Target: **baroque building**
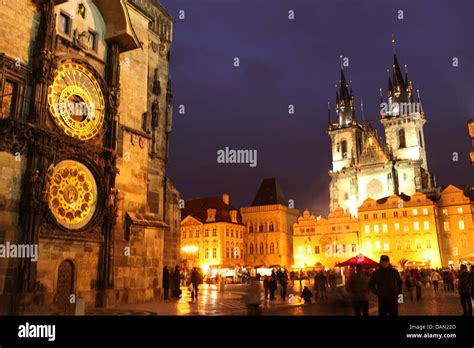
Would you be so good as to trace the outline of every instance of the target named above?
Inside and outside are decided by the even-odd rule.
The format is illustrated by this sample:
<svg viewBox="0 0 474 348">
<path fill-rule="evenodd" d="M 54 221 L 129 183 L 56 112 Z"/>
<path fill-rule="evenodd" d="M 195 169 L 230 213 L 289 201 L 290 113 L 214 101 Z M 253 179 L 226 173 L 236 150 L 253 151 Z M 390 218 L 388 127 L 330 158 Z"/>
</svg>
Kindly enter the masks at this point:
<svg viewBox="0 0 474 348">
<path fill-rule="evenodd" d="M 88 307 L 148 301 L 161 295 L 162 265 L 180 262 L 178 250 L 180 214 L 178 207 L 179 193 L 166 176 L 165 167 L 168 160 L 168 139 L 172 128 L 171 83 L 168 72 L 172 34 L 173 19 L 157 1 L 135 0 L 101 1 L 81 0 L 21 0 L 4 3 L 0 20 L 0 106 L 0 243 L 39 245 L 38 261 L 26 258 L 0 259 L 0 308 L 2 312 L 19 314 L 37 312 L 72 311 L 76 298 L 82 298 Z"/>
<path fill-rule="evenodd" d="M 187 199 L 182 214 L 182 220 L 180 229 L 181 233 L 181 259 L 184 267 L 188 269 L 192 267 L 201 267 L 206 274 L 211 268 L 231 268 L 243 265 L 244 254 L 243 249 L 245 226 L 242 222 L 242 218 L 238 210 L 230 204 L 230 195 L 224 194 L 220 197 L 212 197 L 191 199 Z"/>
<path fill-rule="evenodd" d="M 362 105 L 360 121 L 356 116 L 353 90 L 347 84 L 344 71 L 341 66 L 341 77 L 339 83 L 339 89 L 336 93 L 336 103 L 335 108 L 337 117 L 335 121 L 329 108 L 328 113 L 328 133 L 331 139 L 332 155 L 332 169 L 329 173 L 331 177 L 330 190 L 330 212 L 340 207 L 356 216 L 357 209 L 367 198 L 378 199 L 395 194 L 413 195 L 417 191 L 431 190 L 435 185 L 433 176 L 429 173 L 426 155 L 423 127 L 426 121 L 419 94 L 415 98 L 411 82 L 407 73 L 403 77 L 396 53 L 393 58 L 392 77 L 388 77 L 388 94 L 386 99 L 380 96 L 381 107 L 380 120 L 384 128 L 386 141 L 384 142 L 372 125 L 364 119 Z"/>
<path fill-rule="evenodd" d="M 297 219 L 299 213 L 297 209 L 290 208 L 275 178 L 268 178 L 263 180 L 251 206 L 241 208 L 242 219 L 246 227 L 244 253 L 245 264 L 253 267 L 258 266 L 270 266 L 277 265 L 289 268 L 293 263 L 293 226 Z"/>
</svg>

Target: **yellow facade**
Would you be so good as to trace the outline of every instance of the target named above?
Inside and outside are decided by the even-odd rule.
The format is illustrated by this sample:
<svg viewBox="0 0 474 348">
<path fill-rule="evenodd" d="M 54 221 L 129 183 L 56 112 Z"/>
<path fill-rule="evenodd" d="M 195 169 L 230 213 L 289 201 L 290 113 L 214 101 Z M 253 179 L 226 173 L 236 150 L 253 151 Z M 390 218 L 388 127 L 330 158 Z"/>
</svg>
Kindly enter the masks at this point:
<svg viewBox="0 0 474 348">
<path fill-rule="evenodd" d="M 181 260 L 186 260 L 187 267 L 199 267 L 206 270 L 214 266 L 218 267 L 236 265 L 243 265 L 243 241 L 245 226 L 239 223 L 219 222 L 202 222 L 198 219 L 190 215 L 181 221 Z"/>
<path fill-rule="evenodd" d="M 298 210 L 279 204 L 267 205 L 244 207 L 240 210 L 242 216 L 243 222 L 246 226 L 246 234 L 244 250 L 245 252 L 245 264 L 252 266 L 258 266 L 263 265 L 267 266 L 278 265 L 288 268 L 293 264 L 293 224 L 297 221 L 298 215 Z"/>
<path fill-rule="evenodd" d="M 293 226 L 294 233 L 293 240 L 294 268 L 311 268 L 321 266 L 332 268 L 339 262 L 341 262 L 358 254 L 359 250 L 359 224 L 358 219 L 354 217 L 348 212 L 344 212 L 342 208 L 337 208 L 334 213 L 330 213 L 327 218 L 312 215 L 307 209 Z"/>
<path fill-rule="evenodd" d="M 452 185 L 448 185 L 442 192 L 438 201 L 438 228 L 440 232 L 440 242 L 443 265 L 453 264 L 456 265 L 460 262 L 465 261 L 474 262 L 474 227 L 473 223 L 474 207 L 474 203 L 470 198 L 465 195 L 464 191 Z"/>
<path fill-rule="evenodd" d="M 438 230 L 436 218 L 437 208 L 434 202 L 422 193 L 418 192 L 410 197 L 406 196 L 400 197 L 396 195 L 380 200 L 367 199 L 358 210 L 359 214 L 361 237 L 361 247 L 363 254 L 376 261 L 384 254 L 389 256 L 392 264 L 398 267 L 402 268 L 405 260 L 407 266 L 413 265 L 419 267 L 427 266 L 434 267 L 441 267 L 441 260 L 438 239 Z"/>
</svg>

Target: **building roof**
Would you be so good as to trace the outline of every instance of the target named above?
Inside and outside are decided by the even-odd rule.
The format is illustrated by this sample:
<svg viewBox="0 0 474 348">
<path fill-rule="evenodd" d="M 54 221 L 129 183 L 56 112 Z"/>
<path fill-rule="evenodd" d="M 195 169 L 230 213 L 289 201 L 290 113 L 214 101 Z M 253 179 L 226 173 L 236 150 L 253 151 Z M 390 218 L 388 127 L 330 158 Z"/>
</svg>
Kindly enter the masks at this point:
<svg viewBox="0 0 474 348">
<path fill-rule="evenodd" d="M 230 212 L 232 210 L 237 210 L 237 223 L 242 224 L 242 218 L 240 212 L 236 208 L 229 204 L 225 203 L 222 196 L 218 196 L 216 197 L 193 198 L 185 200 L 185 207 L 182 213 L 182 219 L 183 219 L 190 215 L 194 217 L 204 223 L 206 222 L 207 218 L 207 213 L 208 209 L 216 209 L 215 221 L 211 222 L 227 222 L 232 223 Z"/>
<path fill-rule="evenodd" d="M 251 206 L 255 206 L 272 205 L 278 204 L 287 205 L 286 200 L 282 191 L 280 187 L 277 182 L 276 178 L 267 178 L 263 180 Z"/>
</svg>

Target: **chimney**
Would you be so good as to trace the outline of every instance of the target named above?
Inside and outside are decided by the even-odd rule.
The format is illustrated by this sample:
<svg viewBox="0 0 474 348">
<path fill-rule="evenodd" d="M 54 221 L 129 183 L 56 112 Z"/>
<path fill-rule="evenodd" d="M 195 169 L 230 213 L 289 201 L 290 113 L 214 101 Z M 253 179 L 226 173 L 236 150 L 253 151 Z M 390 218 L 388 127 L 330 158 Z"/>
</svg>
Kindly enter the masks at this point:
<svg viewBox="0 0 474 348">
<path fill-rule="evenodd" d="M 230 204 L 230 197 L 228 193 L 224 193 L 222 196 L 222 199 L 225 204 L 228 205 Z"/>
</svg>

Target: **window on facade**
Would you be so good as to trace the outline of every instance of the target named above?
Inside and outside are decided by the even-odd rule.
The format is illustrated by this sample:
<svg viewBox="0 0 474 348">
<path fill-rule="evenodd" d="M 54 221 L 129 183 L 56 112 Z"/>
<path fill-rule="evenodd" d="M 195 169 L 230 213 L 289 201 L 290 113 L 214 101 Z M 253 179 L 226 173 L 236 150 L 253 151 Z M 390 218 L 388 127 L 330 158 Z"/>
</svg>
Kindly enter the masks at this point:
<svg viewBox="0 0 474 348">
<path fill-rule="evenodd" d="M 205 248 L 205 258 L 208 259 L 209 257 L 209 248 Z"/>
<path fill-rule="evenodd" d="M 336 229 L 336 227 L 334 226 L 332 226 L 332 231 L 335 231 Z"/>
<path fill-rule="evenodd" d="M 449 231 L 450 230 L 450 226 L 449 221 L 444 221 L 443 223 L 443 227 L 445 231 Z"/>
<path fill-rule="evenodd" d="M 364 214 L 364 220 L 368 220 L 369 216 L 368 214 Z"/>
<path fill-rule="evenodd" d="M 249 233 L 253 233 L 254 231 L 253 226 L 251 223 L 249 226 Z"/>
<path fill-rule="evenodd" d="M 234 235 L 234 231 L 232 229 L 230 232 L 230 235 L 233 239 Z"/>
<path fill-rule="evenodd" d="M 373 213 L 373 218 L 376 219 L 378 218 L 378 216 L 376 212 L 374 215 Z"/>
<path fill-rule="evenodd" d="M 376 251 L 380 251 L 381 250 L 381 246 L 380 241 L 375 241 L 375 249 Z"/>
<path fill-rule="evenodd" d="M 457 210 L 458 214 L 463 214 L 463 208 L 462 207 L 458 207 Z"/>
<path fill-rule="evenodd" d="M 458 221 L 459 229 L 459 230 L 463 230 L 465 229 L 464 222 L 465 221 L 462 220 Z"/>
<path fill-rule="evenodd" d="M 374 225 L 374 233 L 379 233 L 379 226 L 378 225 Z"/>
<path fill-rule="evenodd" d="M 357 244 L 351 244 L 351 251 L 353 252 L 357 252 Z"/>
<path fill-rule="evenodd" d="M 399 241 L 397 241 L 396 244 L 396 250 L 401 250 L 402 248 L 401 242 Z"/>
<path fill-rule="evenodd" d="M 312 251 L 312 248 L 309 244 L 307 247 L 306 253 L 309 255 L 311 255 Z"/>
<path fill-rule="evenodd" d="M 226 237 L 229 237 L 229 231 L 230 230 L 226 229 Z"/>
<path fill-rule="evenodd" d="M 429 221 L 424 221 L 424 230 L 426 231 L 430 229 L 430 226 Z"/>
<path fill-rule="evenodd" d="M 242 238 L 242 232 L 241 230 L 239 236 L 240 234 L 240 238 Z"/>
<path fill-rule="evenodd" d="M 366 234 L 370 233 L 370 225 L 366 225 L 364 226 L 365 232 Z"/>
<path fill-rule="evenodd" d="M 388 232 L 388 228 L 387 224 L 382 224 L 382 231 L 383 233 L 387 233 Z"/>
<path fill-rule="evenodd" d="M 389 243 L 388 242 L 384 242 L 384 251 L 389 251 Z"/>
<path fill-rule="evenodd" d="M 230 249 L 228 248 L 226 248 L 226 258 L 230 258 Z"/>
<path fill-rule="evenodd" d="M 430 239 L 426 239 L 426 247 L 427 249 L 431 249 L 431 240 Z"/>
<path fill-rule="evenodd" d="M 419 222 L 417 221 L 416 220 L 413 224 L 414 229 L 415 231 L 419 231 Z"/>
<path fill-rule="evenodd" d="M 386 218 L 386 213 L 384 213 L 386 212 L 382 213 L 382 218 Z"/>
<path fill-rule="evenodd" d="M 212 252 L 212 256 L 215 260 L 217 257 L 217 248 L 213 248 Z"/>
<path fill-rule="evenodd" d="M 400 229 L 400 225 L 398 222 L 394 224 L 394 227 L 395 231 L 399 231 Z"/>
<path fill-rule="evenodd" d="M 265 254 L 268 254 L 268 243 L 266 243 L 265 246 Z"/>
<path fill-rule="evenodd" d="M 463 235 L 461 238 L 461 247 L 463 248 L 467 248 L 467 242 L 465 237 Z"/>
<path fill-rule="evenodd" d="M 260 243 L 260 247 L 259 250 L 260 254 L 263 254 L 264 250 L 263 243 Z"/>
<path fill-rule="evenodd" d="M 408 224 L 404 224 L 404 232 L 409 232 L 409 225 Z"/>
<path fill-rule="evenodd" d="M 321 246 L 317 245 L 315 247 L 315 254 L 320 254 L 320 247 Z"/>
<path fill-rule="evenodd" d="M 196 238 L 199 238 L 199 230 L 196 230 L 195 235 Z"/>
<path fill-rule="evenodd" d="M 297 251 L 298 249 L 298 254 L 302 255 L 300 254 L 302 254 L 302 250 L 303 250 L 302 246 L 298 246 Z"/>
<path fill-rule="evenodd" d="M 399 144 L 399 148 L 405 148 L 406 146 L 406 142 L 405 131 L 402 127 L 398 132 Z"/>
<path fill-rule="evenodd" d="M 216 228 L 213 228 L 212 235 L 212 236 L 216 237 L 214 236 L 217 236 L 217 232 Z"/>
<path fill-rule="evenodd" d="M 393 214 L 394 217 L 398 217 L 399 216 L 397 211 L 396 210 Z"/>
<path fill-rule="evenodd" d="M 403 217 L 407 217 L 407 211 L 403 211 L 402 214 Z"/>
<path fill-rule="evenodd" d="M 186 231 L 183 231 L 182 238 L 185 239 L 186 237 Z"/>
<path fill-rule="evenodd" d="M 413 209 L 412 212 L 413 216 L 417 216 L 418 214 L 418 210 L 417 209 Z"/>
<path fill-rule="evenodd" d="M 344 139 L 341 143 L 342 159 L 348 159 L 347 146 L 347 141 L 345 140 Z"/>
<path fill-rule="evenodd" d="M 451 248 L 451 241 L 448 237 L 445 241 L 445 243 L 446 249 L 450 250 Z"/>
<path fill-rule="evenodd" d="M 421 249 L 421 241 L 417 240 L 416 241 L 416 247 L 417 249 Z"/>
<path fill-rule="evenodd" d="M 89 32 L 89 50 L 96 51 L 97 53 L 98 39 L 97 33 L 90 31 Z"/>
<path fill-rule="evenodd" d="M 273 223 L 270 223 L 269 227 L 269 231 L 272 232 L 274 231 L 274 227 Z"/>
<path fill-rule="evenodd" d="M 411 248 L 410 242 L 411 241 L 407 240 L 405 242 L 405 248 L 406 250 L 410 250 Z"/>
<path fill-rule="evenodd" d="M 428 216 L 428 209 L 427 208 L 423 208 L 422 213 L 422 214 L 426 216 L 427 214 Z"/>
<path fill-rule="evenodd" d="M 366 251 L 370 251 L 371 249 L 371 245 L 370 241 L 366 241 L 365 248 Z"/>
<path fill-rule="evenodd" d="M 449 215 L 448 214 L 448 210 L 447 209 L 443 209 L 442 211 L 442 215 L 445 216 Z"/>
<path fill-rule="evenodd" d="M 249 247 L 249 254 L 251 254 L 252 255 L 254 251 L 254 247 L 252 243 L 251 243 Z"/>
<path fill-rule="evenodd" d="M 205 238 L 206 237 L 209 237 L 209 232 L 207 228 L 204 233 Z"/>
<path fill-rule="evenodd" d="M 270 252 L 272 255 L 275 251 L 274 248 L 274 244 L 275 243 L 271 242 L 270 247 Z"/>
<path fill-rule="evenodd" d="M 18 84 L 8 80 L 6 80 L 2 93 L 0 100 L 1 110 L 0 118 L 8 118 L 14 116 L 17 101 L 18 97 Z"/>
<path fill-rule="evenodd" d="M 59 31 L 65 34 L 70 35 L 71 33 L 71 18 L 66 14 L 61 12 L 59 16 L 58 23 L 59 27 Z"/>
<path fill-rule="evenodd" d="M 259 232 L 263 232 L 263 225 L 264 224 L 260 223 L 259 228 Z"/>
</svg>

